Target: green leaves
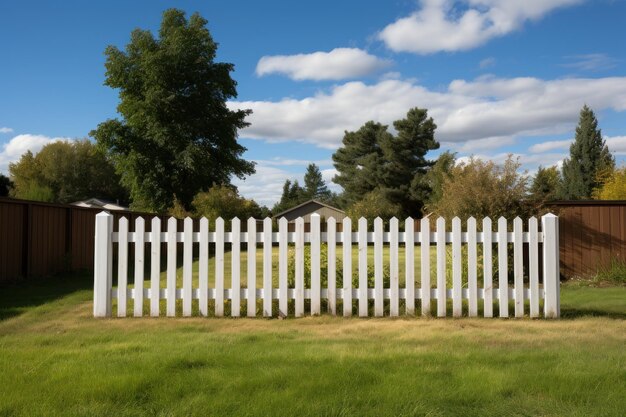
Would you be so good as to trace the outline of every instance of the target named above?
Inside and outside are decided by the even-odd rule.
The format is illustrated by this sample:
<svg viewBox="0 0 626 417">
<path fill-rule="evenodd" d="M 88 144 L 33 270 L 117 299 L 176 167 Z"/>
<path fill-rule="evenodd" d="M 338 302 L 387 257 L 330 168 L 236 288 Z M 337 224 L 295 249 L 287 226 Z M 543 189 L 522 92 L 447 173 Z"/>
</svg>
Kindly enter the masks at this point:
<svg viewBox="0 0 626 417">
<path fill-rule="evenodd" d="M 394 122 L 394 127 L 397 132 L 395 136 L 388 132 L 388 126 L 369 121 L 356 132 L 346 132 L 343 141 L 343 145 L 333 156 L 334 164 L 339 173 L 333 180 L 344 188 L 344 199 L 349 204 L 356 203 L 369 193 L 378 190 L 378 195 L 386 199 L 391 206 L 399 206 L 404 215 L 419 216 L 429 192 L 429 187 L 424 176 L 433 163 L 425 158 L 428 151 L 440 148 L 434 137 L 436 126 L 432 118 L 428 118 L 426 109 L 413 108 L 408 111 L 406 118 Z"/>
<path fill-rule="evenodd" d="M 102 123 L 91 134 L 112 157 L 125 185 L 129 188 L 134 208 L 164 212 L 177 200 L 189 210 L 194 196 L 216 184 L 229 184 L 233 175 L 241 178 L 254 172 L 254 164 L 241 158 L 246 149 L 237 142 L 237 130 L 247 126 L 245 119 L 250 110 L 230 110 L 226 105 L 227 100 L 236 97 L 236 83 L 230 76 L 233 64 L 214 62 L 217 46 L 206 27 L 206 20 L 196 13 L 187 20 L 183 11 L 170 9 L 164 12 L 158 38 L 148 31 L 138 29 L 132 32 L 130 41 L 124 52 L 110 45 L 106 50 L 106 85 L 119 90 L 120 103 L 117 108 L 123 118 Z"/>
<path fill-rule="evenodd" d="M 29 151 L 22 155 L 18 162 L 10 164 L 9 170 L 14 182 L 13 195 L 18 198 L 52 202 L 68 203 L 91 198 L 97 198 L 126 201 L 127 193 L 120 185 L 120 178 L 115 172 L 111 160 L 92 143 L 86 140 L 54 142 L 44 146 L 40 152 L 34 155 Z"/>
</svg>

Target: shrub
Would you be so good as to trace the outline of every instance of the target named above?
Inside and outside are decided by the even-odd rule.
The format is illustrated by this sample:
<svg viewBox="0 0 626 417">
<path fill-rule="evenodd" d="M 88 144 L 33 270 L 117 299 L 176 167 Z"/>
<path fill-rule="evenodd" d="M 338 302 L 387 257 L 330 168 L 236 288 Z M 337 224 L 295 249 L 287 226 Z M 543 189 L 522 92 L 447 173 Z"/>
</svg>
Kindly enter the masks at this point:
<svg viewBox="0 0 626 417">
<path fill-rule="evenodd" d="M 387 226 L 388 220 L 393 217 L 402 218 L 402 208 L 398 205 L 391 202 L 386 199 L 382 192 L 376 190 L 367 194 L 360 200 L 348 208 L 347 215 L 356 222 L 359 218 L 363 217 L 368 220 L 368 225 L 373 225 L 374 219 L 378 217 L 382 218 Z"/>
<path fill-rule="evenodd" d="M 597 274 L 593 280 L 597 283 L 607 283 L 621 285 L 626 285 L 626 261 L 616 258 L 612 258 L 610 266 L 601 268 L 599 269 Z"/>
<path fill-rule="evenodd" d="M 499 165 L 491 161 L 484 161 L 473 157 L 469 161 L 459 163 L 452 169 L 450 177 L 444 179 L 442 197 L 436 202 L 426 208 L 439 216 L 449 219 L 458 216 L 464 221 L 471 216 L 475 217 L 480 225 L 480 218 L 489 217 L 495 220 L 502 216 L 510 220 L 517 216 L 524 218 L 530 217 L 536 211 L 526 202 L 528 177 L 518 172 L 521 165 L 518 160 L 509 155 L 504 164 Z"/>
</svg>

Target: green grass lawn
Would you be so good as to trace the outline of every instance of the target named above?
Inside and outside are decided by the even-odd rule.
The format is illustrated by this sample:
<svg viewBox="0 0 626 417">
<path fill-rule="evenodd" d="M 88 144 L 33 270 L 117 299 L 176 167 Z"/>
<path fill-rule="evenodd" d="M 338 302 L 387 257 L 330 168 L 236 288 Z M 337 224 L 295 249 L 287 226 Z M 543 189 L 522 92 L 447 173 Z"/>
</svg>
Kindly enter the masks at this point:
<svg viewBox="0 0 626 417">
<path fill-rule="evenodd" d="M 555 321 L 522 319 L 424 319 L 420 318 L 346 319 L 327 316 L 283 320 L 191 318 L 92 319 L 92 283 L 90 275 L 32 281 L 26 284 L 0 287 L 0 416 L 36 416 L 241 415 L 326 415 L 330 416 L 397 415 L 483 415 L 624 416 L 626 399 L 626 287 L 595 288 L 563 285 L 561 297 L 564 319 Z"/>
<path fill-rule="evenodd" d="M 256 251 L 256 288 L 263 288 L 263 249 L 260 245 Z M 231 287 L 232 265 L 232 252 L 228 249 L 224 254 L 224 276 L 226 289 Z M 399 282 L 402 287 L 405 281 L 405 263 L 406 255 L 404 246 L 400 246 L 398 250 L 398 260 Z M 274 287 L 278 287 L 278 268 L 279 250 L 278 246 L 272 246 L 272 278 Z M 240 259 L 241 285 L 247 288 L 247 266 L 248 254 L 245 248 L 241 250 Z M 351 258 L 353 277 L 358 278 L 358 245 L 353 245 L 351 249 Z M 415 279 L 420 283 L 421 273 L 421 255 L 418 246 L 415 251 L 414 264 L 414 271 Z M 431 281 L 436 283 L 436 245 L 430 249 L 431 275 Z M 215 282 L 215 258 L 212 254 L 209 259 L 209 288 L 214 288 Z M 182 289 L 183 277 L 182 258 L 178 257 L 177 264 L 177 286 Z M 198 287 L 199 264 L 196 258 L 192 265 L 193 285 L 194 289 Z M 336 251 L 337 270 L 343 270 L 343 259 L 342 246 L 338 245 Z M 389 246 L 383 246 L 383 257 L 384 269 L 388 273 L 390 254 Z M 374 247 L 369 244 L 367 253 L 368 257 L 368 266 L 374 267 Z M 166 287 L 166 264 L 164 261 L 161 266 L 161 274 L 160 278 L 162 287 Z M 149 281 L 150 265 L 148 257 L 145 264 L 144 279 Z M 133 276 L 133 265 L 129 265 L 128 283 L 132 288 Z M 293 253 L 294 249 L 291 245 L 288 250 Z M 341 287 L 342 282 L 338 280 L 338 287 Z M 311 248 L 307 245 L 307 253 Z M 113 276 L 117 275 L 116 268 Z M 150 285 L 146 282 L 145 287 Z"/>
</svg>

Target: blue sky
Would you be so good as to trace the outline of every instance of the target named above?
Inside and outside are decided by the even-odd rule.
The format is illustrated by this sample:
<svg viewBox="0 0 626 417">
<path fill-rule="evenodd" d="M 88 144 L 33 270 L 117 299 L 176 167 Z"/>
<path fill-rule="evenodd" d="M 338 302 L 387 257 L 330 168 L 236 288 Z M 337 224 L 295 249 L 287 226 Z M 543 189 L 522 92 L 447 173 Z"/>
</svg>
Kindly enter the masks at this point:
<svg viewBox="0 0 626 417">
<path fill-rule="evenodd" d="M 331 157 L 346 130 L 355 130 L 369 119 L 389 123 L 404 116 L 410 107 L 426 107 L 438 125 L 437 136 L 444 150 L 455 150 L 461 158 L 473 155 L 500 161 L 509 153 L 517 154 L 527 170 L 560 162 L 567 153 L 582 104 L 587 103 L 595 110 L 608 145 L 622 163 L 626 154 L 626 51 L 622 45 L 626 35 L 626 0 L 476 0 L 263 2 L 177 1 L 38 2 L 25 0 L 0 2 L 0 168 L 2 172 L 27 149 L 37 150 L 46 143 L 61 138 L 83 138 L 100 122 L 116 116 L 117 92 L 104 85 L 104 48 L 111 43 L 123 49 L 133 28 L 157 30 L 163 9 L 177 6 L 190 14 L 197 11 L 208 20 L 211 33 L 219 45 L 218 60 L 234 63 L 239 96 L 229 106 L 253 109 L 250 128 L 240 132 L 240 140 L 248 149 L 246 158 L 257 161 L 257 173 L 244 181 L 235 181 L 242 194 L 269 206 L 279 198 L 284 179 L 301 179 L 307 163 L 316 162 L 329 180 L 333 174 Z"/>
</svg>

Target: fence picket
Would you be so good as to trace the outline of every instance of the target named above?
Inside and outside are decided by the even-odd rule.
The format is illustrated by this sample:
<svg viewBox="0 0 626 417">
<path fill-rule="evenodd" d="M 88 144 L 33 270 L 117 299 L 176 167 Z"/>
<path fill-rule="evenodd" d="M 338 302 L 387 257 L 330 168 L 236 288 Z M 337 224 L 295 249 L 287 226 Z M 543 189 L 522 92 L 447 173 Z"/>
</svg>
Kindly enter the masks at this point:
<svg viewBox="0 0 626 417">
<path fill-rule="evenodd" d="M 328 309 L 332 315 L 336 315 L 336 302 L 337 298 L 336 293 L 336 221 L 334 217 L 330 217 L 327 221 L 327 287 Z"/>
<path fill-rule="evenodd" d="M 225 286 L 224 281 L 224 231 L 225 221 L 220 217 L 216 218 L 215 249 L 215 306 L 215 317 L 222 317 L 224 314 L 224 290 Z"/>
<path fill-rule="evenodd" d="M 352 314 L 352 223 L 351 219 L 346 217 L 343 221 L 343 241 L 342 245 L 343 253 L 343 317 L 350 317 Z"/>
<path fill-rule="evenodd" d="M 240 271 L 240 238 L 241 222 L 239 218 L 235 217 L 231 222 L 232 239 L 231 254 L 231 289 L 232 287 L 231 296 L 231 317 L 239 317 L 241 308 L 240 297 L 241 292 Z"/>
<path fill-rule="evenodd" d="M 367 268 L 367 221 L 365 218 L 361 217 L 358 222 L 358 254 L 359 276 L 359 287 L 358 291 L 359 299 L 359 317 L 368 317 L 368 282 L 367 277 L 368 273 Z"/>
<path fill-rule="evenodd" d="M 375 317 L 383 317 L 383 307 L 384 303 L 383 292 L 383 250 L 382 246 L 383 236 L 383 223 L 381 218 L 377 217 L 374 221 L 374 259 L 375 281 L 374 299 L 375 309 Z"/>
<path fill-rule="evenodd" d="M 430 264 L 430 225 L 429 218 L 422 218 L 420 225 L 421 230 L 420 234 L 421 244 L 420 242 L 421 262 L 421 296 L 422 316 L 427 317 L 431 316 L 431 287 Z M 439 252 L 437 252 L 437 256 L 439 256 Z"/>
<path fill-rule="evenodd" d="M 209 223 L 207 217 L 202 217 L 199 224 L 200 228 L 199 235 L 199 274 L 198 278 L 199 282 L 199 311 L 202 316 L 208 316 L 208 278 L 209 244 L 208 239 Z"/>
<path fill-rule="evenodd" d="M 503 217 L 498 218 L 498 289 L 499 311 L 501 317 L 509 317 L 509 307 L 508 304 L 509 300 L 508 293 L 508 265 L 507 220 Z"/>
<path fill-rule="evenodd" d="M 445 220 L 443 217 L 439 217 L 436 222 L 437 232 L 436 230 L 437 252 L 437 287 L 436 291 L 437 295 L 437 313 L 438 317 L 445 317 L 446 315 L 446 270 L 446 247 L 445 224 Z"/>
<path fill-rule="evenodd" d="M 174 317 L 176 314 L 176 298 L 177 274 L 176 270 L 177 252 L 177 220 L 173 217 L 168 218 L 167 243 L 167 266 L 166 309 L 166 313 L 168 317 Z"/>
<path fill-rule="evenodd" d="M 111 317 L 112 311 L 112 245 L 113 219 L 111 215 L 103 211 L 96 215 L 94 251 L 94 294 L 93 313 L 94 317 Z"/>
<path fill-rule="evenodd" d="M 452 221 L 452 264 L 453 286 L 452 296 L 453 300 L 453 317 L 460 317 L 462 314 L 462 272 L 461 233 L 461 223 L 460 218 L 454 217 Z"/>
<path fill-rule="evenodd" d="M 477 249 L 476 220 L 474 217 L 470 217 L 467 221 L 468 270 L 468 317 L 476 317 L 478 314 L 478 300 L 477 277 Z"/>
<path fill-rule="evenodd" d="M 272 223 L 271 218 L 268 217 L 263 220 L 263 317 L 272 317 Z"/>
<path fill-rule="evenodd" d="M 543 282 L 545 294 L 544 303 L 544 317 L 549 318 L 556 318 L 560 317 L 560 285 L 559 262 L 559 231 L 558 218 L 552 214 L 547 214 L 542 217 L 543 251 Z"/>
<path fill-rule="evenodd" d="M 484 317 L 493 317 L 493 271 L 492 248 L 492 222 L 490 218 L 487 217 L 483 219 L 483 272 L 484 306 L 483 311 Z"/>
<path fill-rule="evenodd" d="M 246 293 L 247 301 L 247 317 L 256 317 L 256 219 L 249 217 L 247 224 L 247 233 L 248 237 L 247 250 L 247 289 Z"/>
<path fill-rule="evenodd" d="M 406 314 L 410 316 L 415 316 L 415 282 L 414 259 L 415 254 L 414 235 L 415 237 L 414 228 L 414 220 L 410 217 L 405 220 L 405 286 L 406 298 L 405 302 L 406 310 Z"/>
<path fill-rule="evenodd" d="M 400 299 L 406 299 L 406 315 L 415 315 L 415 299 L 421 299 L 422 315 L 430 314 L 431 290 L 437 299 L 437 316 L 445 316 L 447 312 L 447 298 L 452 296 L 452 313 L 454 317 L 462 316 L 464 299 L 468 299 L 468 316 L 477 317 L 479 300 L 484 299 L 484 317 L 493 317 L 493 295 L 499 300 L 499 317 L 509 317 L 509 298 L 515 299 L 515 317 L 524 317 L 524 298 L 530 298 L 530 318 L 539 316 L 539 299 L 544 298 L 544 317 L 559 317 L 558 217 L 549 214 L 542 217 L 542 231 L 538 231 L 538 219 L 530 217 L 526 233 L 521 218 L 513 219 L 513 232 L 509 234 L 507 220 L 502 216 L 497 223 L 497 233 L 493 232 L 491 219 L 483 218 L 482 233 L 478 233 L 476 219 L 470 217 L 467 221 L 467 232 L 462 232 L 461 219 L 454 217 L 451 232 L 447 232 L 445 218 L 437 218 L 435 234 L 430 233 L 429 218 L 421 219 L 419 238 L 421 262 L 421 289 L 417 292 L 414 270 L 416 236 L 413 219 L 406 218 L 403 234 L 399 230 L 399 221 L 395 217 L 390 220 L 388 232 L 384 231 L 382 218 L 375 218 L 373 233 L 368 232 L 367 219 L 359 218 L 357 232 L 353 234 L 351 220 L 344 217 L 342 234 L 338 234 L 335 218 L 327 219 L 327 233 L 321 233 L 320 216 L 312 216 L 311 233 L 305 233 L 303 218 L 296 219 L 295 233 L 289 233 L 287 219 L 280 219 L 278 233 L 273 233 L 270 218 L 264 219 L 261 237 L 263 264 L 262 300 L 264 317 L 272 317 L 273 298 L 278 298 L 279 316 L 288 316 L 289 298 L 295 298 L 295 313 L 298 318 L 305 314 L 305 297 L 311 300 L 311 315 L 321 314 L 322 297 L 327 298 L 329 313 L 336 315 L 338 295 L 343 299 L 343 316 L 351 316 L 354 293 L 358 298 L 358 315 L 365 318 L 369 313 L 369 300 L 373 298 L 374 316 L 384 316 L 385 299 L 389 299 L 389 315 L 393 317 L 400 315 Z M 127 293 L 134 299 L 133 316 L 143 316 L 145 296 L 149 296 L 149 315 L 160 316 L 159 300 L 163 297 L 160 285 L 161 243 L 167 243 L 167 285 L 164 293 L 167 300 L 167 316 L 176 316 L 177 299 L 182 299 L 182 315 L 192 315 L 193 299 L 198 298 L 200 314 L 206 317 L 209 298 L 215 298 L 215 316 L 224 316 L 227 296 L 232 302 L 230 312 L 233 317 L 241 316 L 241 296 L 247 298 L 248 316 L 256 316 L 256 255 L 258 238 L 255 219 L 248 219 L 248 231 L 241 234 L 241 221 L 237 218 L 231 219 L 231 233 L 225 233 L 224 219 L 216 219 L 215 233 L 209 235 L 209 221 L 205 218 L 200 219 L 200 232 L 194 233 L 192 219 L 185 218 L 183 233 L 177 233 L 177 219 L 168 218 L 167 231 L 162 232 L 161 219 L 154 217 L 149 234 L 145 229 L 145 220 L 140 217 L 135 220 L 135 232 L 129 233 L 129 222 L 123 217 L 119 222 L 119 231 L 113 232 L 113 217 L 103 211 L 96 218 L 94 289 L 94 317 L 111 317 L 112 297 L 118 300 L 117 316 L 126 316 Z M 247 242 L 248 259 L 247 290 L 241 291 L 241 242 Z M 295 242 L 295 291 L 289 289 L 288 245 Z M 231 286 L 225 290 L 224 263 L 224 244 L 231 244 Z M 192 265 L 195 242 L 199 244 L 199 287 L 195 291 L 192 285 Z M 358 289 L 352 289 L 352 242 L 358 243 Z M 343 275 L 342 290 L 337 290 L 337 241 L 343 244 Z M 430 242 L 436 244 L 436 289 L 430 289 Z M 215 289 L 208 288 L 210 243 L 215 245 Z M 403 242 L 405 246 L 405 288 L 401 289 L 399 283 L 399 246 Z M 179 242 L 183 245 L 182 288 L 177 288 L 176 252 Z M 134 243 L 134 289 L 128 292 L 129 243 Z M 273 243 L 278 243 L 278 288 L 272 287 Z M 369 289 L 368 244 L 374 244 L 374 286 Z M 494 291 L 492 254 L 494 242 L 498 244 L 498 289 Z M 484 289 L 478 290 L 478 243 L 482 243 Z M 118 243 L 117 257 L 118 289 L 112 287 L 113 243 Z M 145 289 L 145 244 L 150 244 L 150 287 Z M 451 264 L 452 289 L 447 288 L 447 244 L 452 247 Z M 305 241 L 311 244 L 310 277 L 305 277 Z M 528 249 L 529 289 L 524 288 L 524 259 L 525 243 Z M 384 279 L 386 243 L 389 248 L 389 286 L 385 288 Z M 508 288 L 508 256 L 513 256 L 513 287 Z M 467 283 L 464 282 L 463 244 L 467 245 Z M 539 273 L 539 242 L 543 249 L 543 277 Z M 328 255 L 327 269 L 322 271 L 322 255 Z M 328 285 L 322 289 L 322 273 L 327 273 Z M 323 241 L 328 244 L 327 253 L 321 254 Z M 305 278 L 311 278 L 310 288 L 305 288 Z M 539 279 L 543 279 L 543 292 L 539 287 Z"/>
<path fill-rule="evenodd" d="M 530 317 L 535 318 L 539 316 L 539 287 L 538 254 L 538 223 L 536 217 L 531 217 L 528 222 L 529 228 L 529 274 L 530 306 Z"/>
<path fill-rule="evenodd" d="M 193 250 L 193 221 L 190 217 L 186 217 L 184 221 L 183 264 L 183 316 L 187 317 L 192 315 L 192 276 Z"/>
<path fill-rule="evenodd" d="M 523 227 L 521 218 L 517 217 L 514 220 L 514 283 L 515 313 L 515 318 L 523 317 L 524 313 L 523 280 L 523 254 L 522 227 Z"/>
<path fill-rule="evenodd" d="M 125 317 L 127 313 L 127 293 L 128 271 L 128 235 L 129 223 L 127 217 L 122 217 L 119 221 L 119 231 L 118 254 L 118 294 L 117 313 L 118 317 Z"/>
<path fill-rule="evenodd" d="M 282 217 L 278 222 L 279 226 L 279 316 L 287 317 L 288 313 L 288 267 L 288 222 L 286 218 Z"/>
<path fill-rule="evenodd" d="M 390 277 L 390 317 L 397 317 L 399 314 L 399 293 L 398 260 L 398 231 L 399 227 L 397 218 L 393 217 L 390 221 L 390 233 L 389 237 L 390 245 L 389 259 Z"/>
<path fill-rule="evenodd" d="M 150 315 L 153 317 L 159 317 L 160 289 L 160 264 L 161 256 L 160 252 L 161 244 L 160 240 L 161 220 L 157 217 L 152 218 L 151 233 L 151 239 L 152 241 L 150 246 L 151 250 L 150 257 L 151 266 L 150 281 Z"/>
<path fill-rule="evenodd" d="M 133 293 L 134 301 L 134 317 L 140 317 L 143 315 L 144 287 L 144 243 L 145 223 L 143 218 L 140 217 L 135 220 L 135 260 L 134 283 L 134 289 Z"/>
<path fill-rule="evenodd" d="M 296 219 L 295 226 L 296 230 L 295 255 L 295 317 L 302 317 L 304 314 L 304 220 L 300 217 Z"/>
<path fill-rule="evenodd" d="M 311 215 L 311 234 L 310 232 L 311 247 L 311 315 L 317 315 L 321 314 L 321 296 L 320 273 L 320 243 L 321 239 L 320 222 L 320 218 L 319 214 L 315 213 Z"/>
</svg>

